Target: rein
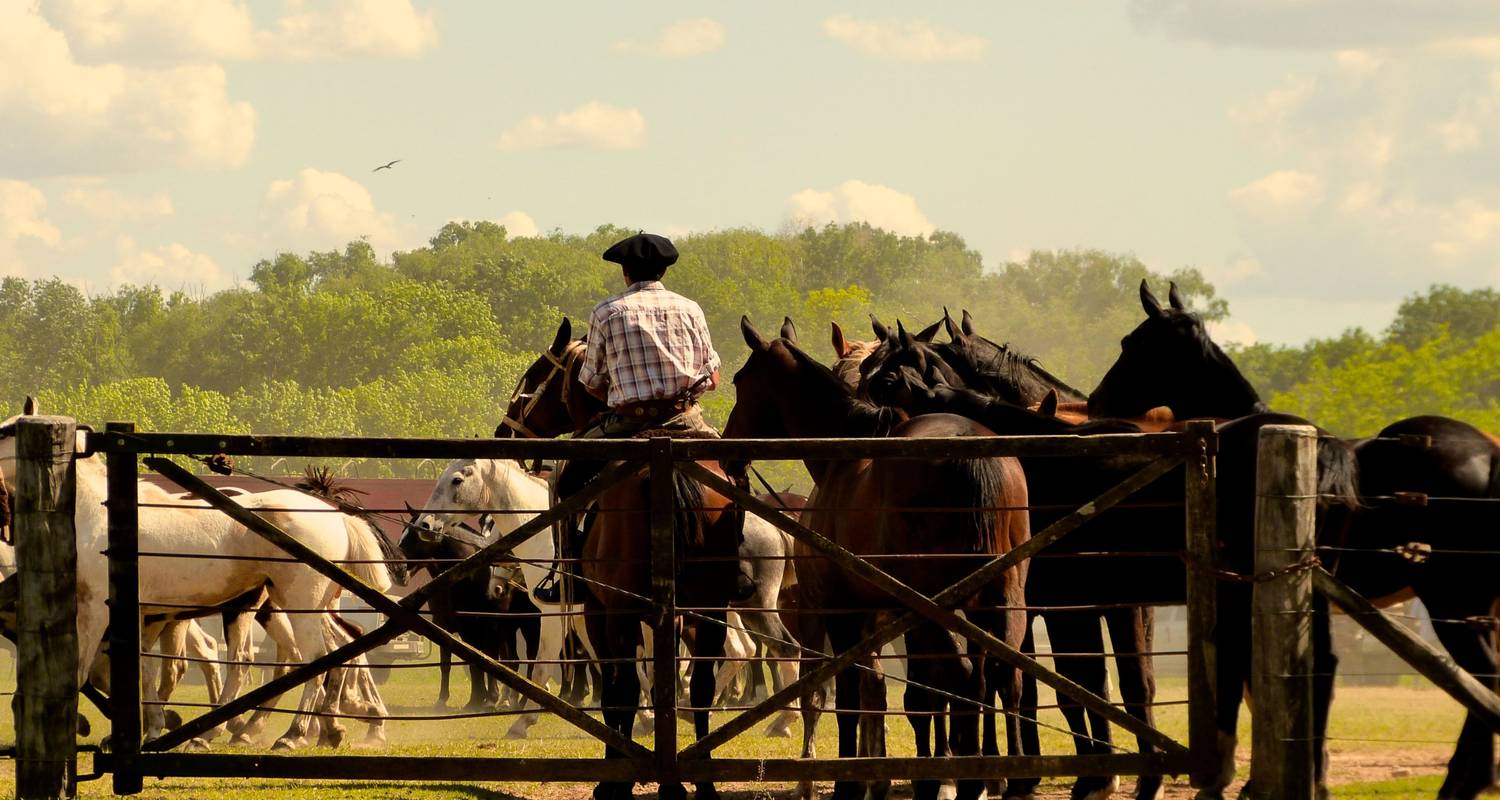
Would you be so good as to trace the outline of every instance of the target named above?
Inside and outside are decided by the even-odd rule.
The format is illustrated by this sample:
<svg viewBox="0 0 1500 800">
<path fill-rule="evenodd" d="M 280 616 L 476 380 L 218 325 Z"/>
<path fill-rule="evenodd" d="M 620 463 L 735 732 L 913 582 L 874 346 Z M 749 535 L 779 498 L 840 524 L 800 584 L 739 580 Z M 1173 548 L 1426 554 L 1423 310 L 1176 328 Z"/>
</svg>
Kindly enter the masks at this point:
<svg viewBox="0 0 1500 800">
<path fill-rule="evenodd" d="M 522 394 L 524 382 L 518 385 L 510 400 L 508 409 L 501 421 L 502 425 L 528 438 L 546 438 L 527 427 L 525 421 L 550 386 L 551 381 L 560 374 L 564 376 L 561 392 L 562 403 L 567 413 L 572 416 L 572 381 L 567 379 L 573 367 L 585 352 L 587 347 L 583 340 L 571 340 L 560 357 L 553 354 L 549 348 L 541 353 L 552 365 L 552 369 L 530 394 Z M 526 397 L 525 402 L 518 415 L 512 416 L 516 401 Z"/>
</svg>

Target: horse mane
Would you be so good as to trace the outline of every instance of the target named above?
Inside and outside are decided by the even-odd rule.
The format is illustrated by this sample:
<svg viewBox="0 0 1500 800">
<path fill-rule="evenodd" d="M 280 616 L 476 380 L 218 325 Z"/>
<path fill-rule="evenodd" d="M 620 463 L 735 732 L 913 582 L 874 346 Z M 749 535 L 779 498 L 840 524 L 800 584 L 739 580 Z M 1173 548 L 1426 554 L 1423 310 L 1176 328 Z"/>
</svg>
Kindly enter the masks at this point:
<svg viewBox="0 0 1500 800">
<path fill-rule="evenodd" d="M 905 419 L 905 413 L 897 409 L 880 406 L 857 398 L 852 388 L 829 368 L 802 350 L 793 342 L 784 338 L 780 340 L 791 354 L 799 367 L 815 381 L 827 386 L 826 390 L 843 406 L 850 424 L 850 429 L 860 435 L 884 436 Z"/>
<path fill-rule="evenodd" d="M 348 512 L 350 507 L 356 507 L 359 498 L 368 493 L 348 485 L 338 478 L 331 469 L 325 466 L 309 465 L 305 467 L 303 477 L 293 486 L 297 489 L 322 498 Z"/>
<path fill-rule="evenodd" d="M 1215 373 L 1232 384 L 1235 390 L 1243 391 L 1252 401 L 1250 413 L 1270 412 L 1270 408 L 1262 399 L 1259 393 L 1238 367 L 1208 334 L 1205 324 L 1200 314 L 1183 310 L 1168 309 L 1164 311 L 1168 318 L 1184 317 L 1192 321 L 1191 332 L 1195 342 L 1201 350 L 1205 361 L 1217 366 L 1221 370 Z"/>
<path fill-rule="evenodd" d="M 1055 376 L 1043 367 L 1039 359 L 1019 352 L 1008 343 L 998 344 L 978 334 L 970 334 L 962 344 L 956 340 L 933 347 L 953 367 L 970 372 L 965 378 L 977 377 L 996 389 L 1009 390 L 1016 395 L 1010 400 L 1019 404 L 1029 404 L 1036 401 L 1022 394 L 1027 389 L 1046 391 L 1056 389 L 1060 395 L 1071 395 L 1062 399 L 1083 400 L 1086 395 Z"/>
</svg>

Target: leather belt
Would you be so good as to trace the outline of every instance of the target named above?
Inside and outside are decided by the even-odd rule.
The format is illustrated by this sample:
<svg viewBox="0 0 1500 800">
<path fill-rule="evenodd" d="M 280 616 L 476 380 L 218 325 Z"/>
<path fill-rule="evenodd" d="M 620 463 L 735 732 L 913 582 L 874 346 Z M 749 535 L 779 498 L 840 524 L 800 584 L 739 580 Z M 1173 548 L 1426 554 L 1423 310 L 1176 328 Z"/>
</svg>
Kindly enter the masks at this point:
<svg viewBox="0 0 1500 800">
<path fill-rule="evenodd" d="M 666 399 L 639 401 L 624 404 L 611 410 L 614 415 L 629 419 L 656 420 L 664 420 L 682 413 L 696 405 L 693 400 L 670 398 Z"/>
</svg>

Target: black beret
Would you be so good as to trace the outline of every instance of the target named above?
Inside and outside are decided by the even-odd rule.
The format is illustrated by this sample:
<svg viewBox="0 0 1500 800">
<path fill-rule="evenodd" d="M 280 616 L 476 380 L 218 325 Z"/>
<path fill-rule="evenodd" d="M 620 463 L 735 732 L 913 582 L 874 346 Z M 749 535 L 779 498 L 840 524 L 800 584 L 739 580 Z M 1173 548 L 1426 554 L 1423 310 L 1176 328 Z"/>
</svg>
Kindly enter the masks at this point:
<svg viewBox="0 0 1500 800">
<path fill-rule="evenodd" d="M 663 269 L 672 265 L 678 260 L 678 251 L 669 239 L 661 236 L 642 232 L 615 243 L 604 252 L 602 259 L 625 266 L 638 266 L 650 268 L 659 267 Z"/>
</svg>

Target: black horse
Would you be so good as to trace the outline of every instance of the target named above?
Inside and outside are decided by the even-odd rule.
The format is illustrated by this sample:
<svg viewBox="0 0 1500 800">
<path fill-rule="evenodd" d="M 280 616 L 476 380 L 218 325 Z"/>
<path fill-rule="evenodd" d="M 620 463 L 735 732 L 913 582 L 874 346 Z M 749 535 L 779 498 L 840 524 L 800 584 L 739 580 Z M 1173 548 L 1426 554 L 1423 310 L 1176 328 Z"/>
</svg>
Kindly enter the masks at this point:
<svg viewBox="0 0 1500 800">
<path fill-rule="evenodd" d="M 1041 553 L 1032 564 L 1032 574 L 1045 576 L 1028 582 L 1027 603 L 1031 607 L 1126 603 L 1183 604 L 1186 574 L 1178 557 L 1184 542 L 1183 516 L 1171 508 L 1182 501 L 1183 474 L 1177 469 L 1131 498 L 1135 507 L 1113 509 Z M 871 375 L 873 396 L 917 414 L 945 411 L 970 417 L 1001 435 L 1078 435 L 1137 431 L 1132 423 L 1107 419 L 1076 426 L 970 390 L 947 387 L 920 344 L 909 340 L 893 349 L 885 365 Z M 1255 462 L 1259 428 L 1271 424 L 1306 424 L 1305 419 L 1263 412 L 1220 425 L 1217 521 L 1222 567 L 1244 574 L 1252 571 Z M 1022 458 L 1031 492 L 1033 524 L 1039 529 L 1128 476 L 1144 464 L 1138 459 L 1051 458 Z M 1221 693 L 1218 712 L 1226 756 L 1232 755 L 1234 726 L 1250 660 L 1250 590 L 1242 583 L 1221 583 L 1218 592 L 1219 621 L 1216 632 Z M 1132 630 L 1111 626 L 1111 637 L 1121 657 L 1122 692 L 1129 712 L 1150 722 L 1151 674 L 1149 628 L 1138 623 Z M 1325 504 L 1339 511 L 1320 514 L 1320 524 L 1337 527 L 1354 504 L 1355 480 L 1353 451 L 1332 436 L 1319 439 L 1320 494 L 1341 502 Z M 1102 653 L 1098 612 L 1045 610 L 1038 613 L 1046 622 L 1055 652 Z M 1096 718 L 1086 727 L 1081 709 L 1062 703 L 1080 753 L 1107 752 L 1109 727 Z M 1056 659 L 1057 670 L 1099 694 L 1104 692 L 1105 676 L 1102 657 L 1069 656 Z M 1315 623 L 1314 648 L 1320 674 L 1332 671 L 1332 654 L 1325 608 Z M 1072 792 L 1075 798 L 1106 796 L 1114 779 L 1094 776 L 1078 779 Z M 1205 788 L 1209 797 L 1222 790 L 1233 776 L 1233 760 L 1226 760 L 1223 771 Z M 1155 797 L 1161 788 L 1159 779 L 1146 776 L 1137 782 L 1137 797 Z M 1082 553 L 1129 552 L 1129 557 L 1059 558 Z M 1318 684 L 1323 710 L 1331 696 L 1331 679 Z M 1326 723 L 1326 712 L 1315 715 L 1319 737 Z"/>
<path fill-rule="evenodd" d="M 534 655 L 540 634 L 540 613 L 523 592 L 513 591 L 511 575 L 491 569 L 455 580 L 449 591 L 435 595 L 428 604 L 435 622 L 485 654 L 502 662 L 514 664 L 518 657 L 514 644 L 519 631 Z M 420 562 L 420 568 L 434 575 L 455 560 L 468 558 L 484 546 L 483 537 L 463 531 L 438 531 L 422 524 L 420 511 L 412 510 L 398 547 L 405 558 Z M 498 681 L 475 665 L 470 663 L 471 693 L 464 709 L 475 710 L 493 707 L 499 701 L 500 689 Z M 446 707 L 449 692 L 449 654 L 445 649 L 441 656 L 441 680 L 437 706 Z"/>
<path fill-rule="evenodd" d="M 1082 400 L 1084 396 L 1041 368 L 1039 362 L 1005 345 L 998 345 L 976 334 L 972 317 L 965 311 L 960 324 L 947 315 L 940 321 L 951 338 L 947 343 L 932 344 L 931 327 L 913 336 L 900 323 L 894 334 L 875 322 L 875 332 L 883 343 L 861 366 L 861 393 L 877 402 L 901 406 L 913 414 L 947 411 L 984 421 L 975 415 L 1009 409 L 1018 412 L 1002 420 L 1010 427 L 991 430 L 1011 434 L 1138 432 L 1134 423 L 1118 422 L 1072 427 L 1021 409 L 1049 399 Z M 1128 711 L 1151 725 L 1155 688 L 1152 658 L 1154 610 L 1150 607 L 1113 607 L 1098 611 L 1060 610 L 1028 613 L 1026 647 L 1031 648 L 1032 620 L 1042 618 L 1054 653 L 1103 653 L 1100 622 L 1106 625 L 1116 657 L 1121 696 Z M 1118 576 L 1115 565 L 1104 581 L 1079 580 L 1074 562 L 1051 558 L 1038 560 L 1032 568 L 1044 577 L 1029 584 L 1027 606 L 1080 605 L 1075 589 L 1112 584 Z M 1073 459 L 1023 460 L 1029 477 L 1040 468 L 1058 479 L 1041 483 L 1043 490 L 1065 488 L 1069 497 L 1032 501 L 1038 505 L 1085 501 L 1126 476 L 1112 471 L 1113 481 L 1098 483 L 1096 492 L 1085 495 L 1085 483 L 1067 480 L 1074 472 L 1065 465 Z M 1112 732 L 1104 718 L 1085 713 L 1077 704 L 1063 703 L 1063 712 L 1080 754 L 1109 752 Z M 1058 658 L 1058 671 L 1103 696 L 1106 676 L 1102 658 Z M 1088 798 L 1114 789 L 1117 777 L 1097 775 L 1078 777 L 1071 793 L 1076 798 Z M 1136 798 L 1153 800 L 1163 792 L 1161 776 L 1142 776 L 1136 783 Z M 998 736 L 992 715 L 985 720 L 984 753 L 998 755 Z M 1021 733 L 1033 753 L 1039 746 L 1035 724 L 1024 726 Z M 1035 705 L 1036 682 L 1027 676 L 1021 699 Z M 1034 525 L 1046 525 L 1061 513 L 1033 514 Z M 911 394 L 925 383 L 928 393 L 920 402 Z M 950 392 L 945 375 L 953 378 L 961 392 Z M 1021 794 L 1028 786 L 1022 780 L 1011 793 Z M 1148 524 L 1132 515 L 1131 524 Z M 1141 740 L 1142 753 L 1153 748 Z M 941 385 L 943 394 L 930 393 Z"/>
<path fill-rule="evenodd" d="M 1376 602 L 1415 593 L 1432 615 L 1435 633 L 1456 662 L 1489 687 L 1500 691 L 1494 629 L 1472 623 L 1493 614 L 1500 597 L 1500 581 L 1495 580 L 1495 554 L 1500 554 L 1495 522 L 1500 521 L 1500 503 L 1473 502 L 1500 498 L 1500 447 L 1495 438 L 1460 421 L 1425 415 L 1396 422 L 1355 446 L 1360 471 L 1360 494 L 1365 503 L 1343 536 L 1320 538 L 1322 561 L 1353 587 Z M 1089 399 L 1091 413 L 1125 417 L 1166 405 L 1178 416 L 1230 417 L 1266 409 L 1255 389 L 1209 336 L 1201 320 L 1187 310 L 1174 285 L 1165 308 L 1142 282 L 1140 293 L 1146 319 L 1122 340 L 1121 354 Z M 1496 777 L 1494 734 L 1471 714 L 1467 716 L 1438 797 L 1468 800 L 1493 784 Z M 1431 545 L 1432 555 L 1418 563 L 1399 554 L 1411 541 Z M 1424 505 L 1397 503 L 1394 499 L 1408 491 L 1432 498 Z"/>
</svg>

